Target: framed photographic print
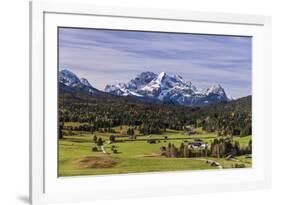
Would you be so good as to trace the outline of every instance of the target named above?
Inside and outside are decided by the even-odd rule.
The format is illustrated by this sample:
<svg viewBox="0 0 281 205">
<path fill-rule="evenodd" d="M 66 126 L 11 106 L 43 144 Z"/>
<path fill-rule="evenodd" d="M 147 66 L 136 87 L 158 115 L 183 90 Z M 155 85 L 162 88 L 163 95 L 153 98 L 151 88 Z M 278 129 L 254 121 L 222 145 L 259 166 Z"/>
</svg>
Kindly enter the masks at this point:
<svg viewBox="0 0 281 205">
<path fill-rule="evenodd" d="M 235 191 L 270 187 L 271 179 L 271 106 L 270 17 L 261 16 L 149 9 L 106 7 L 84 4 L 39 2 L 30 2 L 30 68 L 30 106 L 31 110 L 30 121 L 30 199 L 33 204 L 74 201 L 111 199 L 213 192 L 222 191 Z"/>
</svg>

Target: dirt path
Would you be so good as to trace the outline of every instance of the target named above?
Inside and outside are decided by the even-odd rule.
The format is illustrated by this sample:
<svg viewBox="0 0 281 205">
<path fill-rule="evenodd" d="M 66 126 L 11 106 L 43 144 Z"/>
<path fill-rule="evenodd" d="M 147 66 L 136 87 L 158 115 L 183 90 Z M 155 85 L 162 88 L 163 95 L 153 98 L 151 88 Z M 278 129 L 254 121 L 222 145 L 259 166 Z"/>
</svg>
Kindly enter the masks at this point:
<svg viewBox="0 0 281 205">
<path fill-rule="evenodd" d="M 105 149 L 106 146 L 110 144 L 110 141 L 107 141 L 103 146 L 102 144 L 101 149 L 104 154 L 108 154 L 107 153 Z"/>
</svg>

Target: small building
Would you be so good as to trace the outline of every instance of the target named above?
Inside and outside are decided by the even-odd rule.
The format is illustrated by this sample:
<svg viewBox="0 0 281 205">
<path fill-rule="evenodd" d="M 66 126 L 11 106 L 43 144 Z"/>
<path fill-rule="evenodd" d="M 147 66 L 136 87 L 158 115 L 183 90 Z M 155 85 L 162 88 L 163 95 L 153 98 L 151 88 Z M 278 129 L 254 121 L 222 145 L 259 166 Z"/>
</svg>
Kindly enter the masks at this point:
<svg viewBox="0 0 281 205">
<path fill-rule="evenodd" d="M 241 135 L 241 131 L 238 129 L 234 129 L 232 133 L 233 136 L 240 136 Z"/>
<path fill-rule="evenodd" d="M 204 149 L 208 148 L 208 143 L 201 141 L 197 141 L 193 142 L 188 142 L 183 145 L 187 145 L 189 147 L 187 148 L 194 149 Z"/>
<path fill-rule="evenodd" d="M 130 135 L 129 138 L 129 140 L 136 140 L 136 136 L 134 135 Z"/>
<path fill-rule="evenodd" d="M 157 140 L 156 142 L 156 139 L 150 139 L 146 141 L 150 144 L 156 144 Z"/>
<path fill-rule="evenodd" d="M 187 131 L 183 134 L 187 135 L 191 136 L 189 135 L 194 135 L 198 133 L 195 131 Z"/>
</svg>

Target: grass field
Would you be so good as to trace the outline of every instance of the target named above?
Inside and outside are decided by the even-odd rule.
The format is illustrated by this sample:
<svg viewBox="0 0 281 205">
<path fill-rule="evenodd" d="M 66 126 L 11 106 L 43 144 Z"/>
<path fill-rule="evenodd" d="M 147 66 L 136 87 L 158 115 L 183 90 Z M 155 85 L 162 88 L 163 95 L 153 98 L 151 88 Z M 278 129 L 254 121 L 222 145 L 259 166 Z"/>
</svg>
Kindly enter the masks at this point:
<svg viewBox="0 0 281 205">
<path fill-rule="evenodd" d="M 199 130 L 197 135 L 188 136 L 182 131 L 166 130 L 168 131 L 160 135 L 152 135 L 138 136 L 137 139 L 147 139 L 151 138 L 156 139 L 160 139 L 160 142 L 156 144 L 150 144 L 145 141 L 133 141 L 119 142 L 112 144 L 105 146 L 106 153 L 100 152 L 92 152 L 92 147 L 96 146 L 93 142 L 93 134 L 76 132 L 75 135 L 69 136 L 64 136 L 64 139 L 59 140 L 59 176 L 95 175 L 112 174 L 146 172 L 169 171 L 194 170 L 217 169 L 218 167 L 211 166 L 205 162 L 207 158 L 167 158 L 160 155 L 160 146 L 167 146 L 169 142 L 178 146 L 184 141 L 193 141 L 193 138 L 199 138 L 209 143 L 216 137 L 216 133 L 205 133 Z M 240 156 L 234 161 L 224 160 L 226 159 L 209 158 L 207 159 L 219 162 L 222 168 L 231 168 L 236 163 L 244 163 L 247 167 L 251 167 L 251 159 Z M 126 135 L 127 126 L 122 126 L 122 130 L 118 127 L 113 128 L 117 133 L 101 133 L 99 132 L 93 133 L 99 137 L 102 137 L 104 141 L 108 141 L 110 135 Z M 237 137 L 233 140 L 239 141 L 240 145 L 247 145 L 251 137 L 250 135 L 246 137 Z M 113 153 L 110 148 L 113 145 L 117 147 L 118 153 Z M 167 136 L 169 140 L 164 143 L 163 136 Z M 139 133 L 134 134 L 139 135 Z"/>
</svg>

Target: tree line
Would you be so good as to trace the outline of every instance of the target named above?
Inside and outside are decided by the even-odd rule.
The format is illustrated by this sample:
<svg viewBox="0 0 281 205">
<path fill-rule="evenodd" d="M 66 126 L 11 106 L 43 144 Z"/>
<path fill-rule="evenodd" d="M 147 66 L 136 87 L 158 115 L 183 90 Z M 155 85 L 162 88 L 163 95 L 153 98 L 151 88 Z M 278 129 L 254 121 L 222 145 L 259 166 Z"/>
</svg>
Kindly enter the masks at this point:
<svg viewBox="0 0 281 205">
<path fill-rule="evenodd" d="M 94 95 L 88 96 L 84 96 L 80 94 L 65 93 L 59 96 L 59 121 L 61 125 L 67 122 L 79 122 L 84 124 L 77 127 L 63 126 L 64 129 L 79 131 L 86 131 L 90 132 L 99 131 L 110 132 L 115 133 L 113 127 L 125 125 L 138 127 L 141 134 L 159 134 L 166 131 L 166 129 L 183 130 L 186 126 L 191 125 L 195 127 L 199 127 L 208 132 L 217 132 L 220 136 L 233 135 L 237 135 L 242 136 L 251 135 L 252 126 L 251 117 L 252 119 L 251 106 L 251 96 L 227 103 L 220 103 L 216 105 L 211 105 L 203 107 L 189 107 L 177 105 L 158 104 L 128 100 L 126 97 L 102 98 Z M 132 134 L 130 129 L 128 135 Z"/>
<path fill-rule="evenodd" d="M 249 154 L 252 154 L 252 140 L 249 140 L 249 141 L 248 145 L 244 146 L 240 146 L 239 142 L 235 140 L 234 142 L 232 138 L 215 138 L 211 144 L 210 150 L 207 146 L 203 147 L 198 146 L 200 147 L 193 146 L 187 143 L 181 143 L 179 147 L 177 147 L 173 144 L 169 143 L 167 147 L 163 146 L 160 149 L 161 153 L 163 156 L 175 158 L 175 157 L 180 158 L 204 157 L 211 157 L 224 158 L 228 156 L 232 156 L 232 157 Z"/>
</svg>

